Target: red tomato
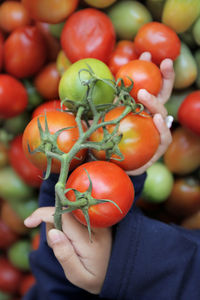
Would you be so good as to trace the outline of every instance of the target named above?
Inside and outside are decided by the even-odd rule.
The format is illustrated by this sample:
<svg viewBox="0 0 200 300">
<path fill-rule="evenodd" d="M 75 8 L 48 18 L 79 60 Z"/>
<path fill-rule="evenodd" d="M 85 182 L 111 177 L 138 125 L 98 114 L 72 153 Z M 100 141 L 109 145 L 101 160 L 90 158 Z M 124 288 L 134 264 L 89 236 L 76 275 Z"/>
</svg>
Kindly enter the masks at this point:
<svg viewBox="0 0 200 300">
<path fill-rule="evenodd" d="M 34 79 L 34 84 L 36 89 L 44 99 L 48 99 L 48 100 L 57 98 L 59 97 L 58 92 L 58 88 L 60 80 L 60 75 L 58 71 L 56 66 L 56 62 L 51 62 L 44 66 L 36 76 Z"/>
<path fill-rule="evenodd" d="M 45 22 L 50 23 L 58 23 L 64 20 L 77 8 L 79 0 L 22 0 L 22 2 L 26 8 L 29 12 L 32 18 L 36 20 Z"/>
<path fill-rule="evenodd" d="M 118 165 L 122 168 L 126 170 L 131 170 L 136 169 L 142 166 L 149 161 L 156 151 L 159 145 L 160 141 L 160 136 L 158 131 L 154 124 L 153 119 L 147 113 L 143 112 L 139 114 L 130 113 L 120 121 L 118 133 L 123 135 L 121 140 L 118 145 L 120 152 L 124 155 L 124 160 L 120 161 L 112 159 L 113 158 L 119 158 L 118 156 L 113 154 L 111 158 L 111 161 Z M 123 111 L 124 111 L 124 107 L 117 107 L 108 112 L 105 117 L 105 121 L 113 120 L 120 116 Z M 100 128 L 93 133 L 90 137 L 90 141 L 96 142 L 100 142 L 103 138 L 103 130 L 101 126 Z M 105 151 L 99 151 L 93 150 L 94 155 L 100 160 L 105 160 Z M 106 129 L 110 132 L 114 131 L 115 125 L 108 125 Z"/>
<path fill-rule="evenodd" d="M 23 296 L 27 293 L 30 288 L 34 285 L 36 281 L 34 276 L 32 276 L 34 275 L 30 273 L 30 274 L 25 275 L 22 279 L 20 284 L 19 291 L 20 295 Z"/>
<path fill-rule="evenodd" d="M 37 250 L 39 248 L 40 240 L 40 234 L 38 231 L 33 237 L 31 243 L 31 249 L 33 250 Z"/>
<path fill-rule="evenodd" d="M 6 224 L 1 220 L 0 221 L 0 249 L 6 250 L 7 249 L 19 239 L 19 235 L 18 235 Z"/>
<path fill-rule="evenodd" d="M 4 37 L 1 31 L 0 32 L 0 72 L 2 69 L 3 63 L 3 59 L 4 53 L 3 55 L 4 41 Z"/>
<path fill-rule="evenodd" d="M 13 1 L 9 1 L 7 2 L 3 2 L 0 6 L 0 28 L 6 32 L 11 32 L 17 28 L 21 26 L 29 25 L 31 22 L 29 14 L 22 3 L 20 2 Z"/>
<path fill-rule="evenodd" d="M 115 33 L 114 28 L 111 21 L 107 15 L 101 11 L 91 8 L 87 8 L 78 11 L 72 14 L 67 20 L 61 34 L 61 44 L 63 49 L 66 54 L 67 58 L 72 62 L 85 58 L 95 58 L 100 60 L 104 62 L 107 62 L 113 50 L 115 43 Z"/>
<path fill-rule="evenodd" d="M 4 257 L 0 257 L 0 290 L 4 292 L 10 293 L 14 293 L 13 294 L 17 292 L 22 278 L 22 272 L 21 272 L 15 267 L 10 263 L 8 259 Z"/>
<path fill-rule="evenodd" d="M 23 150 L 22 141 L 22 135 L 20 135 L 15 137 L 12 141 L 10 145 L 9 156 L 9 161 L 11 166 L 22 179 L 25 183 L 29 185 L 34 187 L 38 187 L 41 185 L 43 176 L 42 171 L 34 166 L 27 158 Z"/>
<path fill-rule="evenodd" d="M 130 77 L 133 81 L 133 87 L 130 93 L 133 98 L 137 101 L 137 94 L 140 88 L 141 89 L 145 89 L 150 93 L 156 96 L 159 92 L 162 86 L 162 76 L 159 68 L 153 63 L 149 61 L 145 61 L 137 59 L 138 60 L 133 60 L 122 66 L 119 70 L 116 75 L 116 79 L 122 78 L 124 80 L 125 86 L 129 86 L 131 83 L 130 79 L 127 77 Z"/>
<path fill-rule="evenodd" d="M 127 214 L 131 207 L 134 200 L 134 188 L 132 183 L 128 175 L 118 166 L 112 163 L 103 161 L 94 161 L 83 164 L 74 170 L 70 175 L 67 181 L 66 188 L 73 188 L 81 192 L 83 192 L 87 190 L 89 186 L 89 181 L 88 176 L 85 170 L 85 168 L 88 172 L 92 182 L 92 196 L 96 199 L 108 199 L 113 201 L 119 206 L 122 211 L 122 214 L 120 211 L 113 203 L 108 202 L 90 206 L 88 211 L 90 219 L 90 223 L 92 227 L 109 227 L 118 222 Z M 78 210 L 73 211 L 74 216 L 83 224 L 86 225 L 85 217 L 80 209 L 76 209 Z M 74 193 L 75 192 L 71 191 L 67 193 L 67 198 L 71 201 L 75 201 Z"/>
<path fill-rule="evenodd" d="M 196 170 L 200 165 L 200 140 L 198 136 L 185 128 L 180 126 L 175 129 L 172 133 L 172 141 L 164 155 L 164 162 L 170 171 L 176 174 L 183 175 L 188 174 Z"/>
<path fill-rule="evenodd" d="M 46 46 L 45 41 L 42 35 L 39 31 L 35 26 L 24 26 L 15 30 L 9 35 L 4 44 L 4 65 L 6 72 L 15 76 L 18 78 L 23 78 L 31 76 L 37 73 L 41 68 L 45 62 L 46 58 Z"/>
<path fill-rule="evenodd" d="M 138 32 L 134 40 L 135 51 L 139 56 L 143 52 L 147 51 L 151 53 L 153 62 L 159 65 L 163 59 L 167 58 L 171 58 L 173 61 L 177 58 L 180 53 L 181 43 L 179 38 L 175 31 L 166 25 L 158 22 L 149 22 L 141 27 Z"/>
<path fill-rule="evenodd" d="M 66 130 L 59 134 L 57 141 L 58 148 L 65 153 L 69 152 L 72 147 L 75 143 L 79 137 L 79 133 L 76 121 L 74 115 L 69 113 L 58 111 L 49 111 L 46 113 L 47 121 L 50 133 L 53 134 L 57 131 L 63 128 L 75 126 L 76 127 Z M 39 146 L 41 142 L 37 121 L 38 117 L 32 119 L 29 123 L 25 129 L 23 136 L 23 148 L 26 155 L 29 160 L 37 167 L 43 170 L 46 170 L 47 162 L 45 154 L 41 152 L 38 152 L 33 154 L 29 153 L 27 144 L 29 144 L 31 151 L 35 150 Z M 70 169 L 72 169 L 81 163 L 85 159 L 86 151 L 85 149 L 79 151 L 76 155 L 79 159 L 73 159 L 70 165 Z M 52 166 L 51 171 L 54 173 L 59 173 L 60 169 L 60 163 L 57 159 L 52 159 Z M 44 131 L 45 118 L 42 114 L 39 118 L 39 120 Z"/>
<path fill-rule="evenodd" d="M 5 74 L 0 74 L 0 118 L 9 118 L 14 117 L 20 114 L 26 109 L 28 102 L 28 95 L 26 90 L 22 83 L 17 79 L 16 79 L 12 76 Z"/>
<path fill-rule="evenodd" d="M 169 197 L 165 203 L 165 207 L 167 211 L 174 215 L 181 217 L 185 217 L 195 213 L 200 210 L 200 182 L 196 179 L 190 176 L 185 177 L 181 178 L 176 178 L 170 195 Z"/>
<path fill-rule="evenodd" d="M 59 100 L 49 100 L 51 101 L 47 101 L 36 107 L 32 114 L 32 119 L 41 115 L 44 115 L 45 112 L 59 110 L 61 109 L 61 101 Z"/>
<path fill-rule="evenodd" d="M 186 127 L 194 132 L 200 136 L 200 89 L 189 94 L 184 100 L 179 107 L 178 112 L 178 120 L 181 125 Z"/>
<path fill-rule="evenodd" d="M 124 65 L 130 61 L 136 59 L 137 57 L 137 55 L 136 55 L 133 42 L 128 40 L 122 40 L 117 43 L 115 48 L 113 52 L 110 57 L 109 62 L 108 60 L 108 65 L 110 69 L 114 76 L 116 74 L 120 67 Z"/>
</svg>

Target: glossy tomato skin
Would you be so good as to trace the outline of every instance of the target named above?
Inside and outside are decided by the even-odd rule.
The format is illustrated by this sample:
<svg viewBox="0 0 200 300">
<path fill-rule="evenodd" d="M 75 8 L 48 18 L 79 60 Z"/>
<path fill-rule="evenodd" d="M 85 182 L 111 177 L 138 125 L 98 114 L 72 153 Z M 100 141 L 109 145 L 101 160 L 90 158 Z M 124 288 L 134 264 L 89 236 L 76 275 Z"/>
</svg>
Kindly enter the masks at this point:
<svg viewBox="0 0 200 300">
<path fill-rule="evenodd" d="M 26 8 L 29 12 L 32 18 L 39 21 L 46 22 L 51 24 L 58 23 L 64 20 L 77 8 L 79 1 L 80 0 L 22 0 L 22 2 Z"/>
<path fill-rule="evenodd" d="M 27 158 L 23 150 L 22 141 L 22 134 L 17 136 L 12 140 L 12 141 L 10 145 L 9 154 L 9 160 L 10 164 L 16 172 L 22 179 L 25 183 L 33 187 L 40 187 L 42 180 L 43 175 L 41 170 L 35 167 Z"/>
<path fill-rule="evenodd" d="M 113 201 L 119 206 L 122 211 L 122 214 L 120 211 L 114 204 L 110 203 L 103 203 L 91 206 L 88 211 L 89 212 L 90 222 L 92 227 L 109 227 L 118 222 L 127 214 L 131 207 L 134 200 L 134 189 L 133 184 L 128 175 L 118 166 L 110 162 L 100 161 L 93 161 L 81 165 L 72 172 L 69 177 L 67 181 L 66 188 L 74 188 L 81 192 L 87 191 L 89 184 L 89 180 L 85 169 L 87 170 L 91 179 L 92 183 L 92 196 L 97 199 L 108 199 Z M 85 217 L 80 209 L 73 211 L 74 216 L 83 224 L 86 225 Z M 66 194 L 70 201 L 75 201 L 74 192 L 71 191 Z"/>
<path fill-rule="evenodd" d="M 43 98 L 48 100 L 58 98 L 58 88 L 60 79 L 60 75 L 58 71 L 56 66 L 56 62 L 51 62 L 44 66 L 40 71 L 35 77 L 34 80 L 34 84 L 37 90 Z"/>
<path fill-rule="evenodd" d="M 132 83 L 128 77 L 130 77 L 133 81 L 133 87 L 130 93 L 133 98 L 137 101 L 137 94 L 140 88 L 141 89 L 145 89 L 150 93 L 156 96 L 159 92 L 162 86 L 162 76 L 159 68 L 153 63 L 149 61 L 145 61 L 137 59 L 129 62 L 121 67 L 118 71 L 116 75 L 116 80 L 120 78 L 124 80 L 125 85 L 128 86 Z"/>
<path fill-rule="evenodd" d="M 130 61 L 136 59 L 138 57 L 134 49 L 134 45 L 132 41 L 126 40 L 122 40 L 117 43 L 113 52 L 112 53 L 108 62 L 108 65 L 113 75 L 115 75 L 121 66 L 124 65 Z"/>
<path fill-rule="evenodd" d="M 0 6 L 0 28 L 4 31 L 8 33 L 12 32 L 12 31 L 21 26 L 30 25 L 31 21 L 29 13 L 21 2 L 11 1 L 4 1 Z"/>
<path fill-rule="evenodd" d="M 163 157 L 164 162 L 171 172 L 175 174 L 181 175 L 185 175 L 190 173 L 196 170 L 200 165 L 200 140 L 198 136 L 192 132 L 185 128 L 180 126 L 173 130 L 172 135 L 172 142 L 169 146 Z"/>
<path fill-rule="evenodd" d="M 6 74 L 0 74 L 0 118 L 9 118 L 14 117 L 20 114 L 26 109 L 28 102 L 28 95 L 26 90 L 22 83 L 17 79 L 10 75 Z"/>
<path fill-rule="evenodd" d="M 200 136 L 200 89 L 189 94 L 183 101 L 180 106 L 178 110 L 178 120 L 181 125 L 186 127 L 191 130 L 195 133 Z"/>
<path fill-rule="evenodd" d="M 171 213 L 172 215 L 176 215 L 179 217 L 186 217 L 195 213 L 199 211 L 200 207 L 200 182 L 196 179 L 193 177 L 188 175 L 188 176 L 177 178 L 175 180 L 171 193 L 169 197 L 165 203 L 165 207 L 167 211 Z"/>
<path fill-rule="evenodd" d="M 10 263 L 10 261 L 5 257 L 1 257 L 0 260 L 0 290 L 4 292 L 11 293 L 13 294 L 18 292 L 19 285 L 23 276 L 21 271 L 20 271 Z"/>
<path fill-rule="evenodd" d="M 92 8 L 87 8 L 76 12 L 71 15 L 67 20 L 61 34 L 61 45 L 68 58 L 72 63 L 84 58 L 95 58 L 100 60 L 106 63 L 108 60 L 114 48 L 115 42 L 116 40 L 114 28 L 111 21 L 108 16 L 104 13 L 96 9 Z"/>
<path fill-rule="evenodd" d="M 32 76 L 38 72 L 45 62 L 47 54 L 46 53 L 46 46 L 45 41 L 42 35 L 36 27 L 37 26 L 24 26 L 15 30 L 9 35 L 4 44 L 4 67 L 6 72 L 18 78 L 23 78 Z"/>
<path fill-rule="evenodd" d="M 58 111 L 47 111 L 46 115 L 48 126 L 50 133 L 53 134 L 57 131 L 63 128 L 68 127 L 76 127 L 64 131 L 58 136 L 57 143 L 59 149 L 64 152 L 67 153 L 75 143 L 79 137 L 79 133 L 76 121 L 74 115 L 69 113 Z M 23 136 L 23 148 L 26 156 L 35 166 L 44 171 L 46 170 L 47 162 L 45 154 L 41 152 L 35 153 L 33 154 L 29 153 L 27 144 L 29 144 L 31 152 L 35 149 L 40 145 L 41 141 L 38 127 L 37 122 L 37 116 L 31 120 L 25 129 Z M 87 151 L 86 149 L 82 149 L 75 155 L 80 159 L 73 159 L 70 165 L 70 169 L 72 169 L 81 163 L 84 159 Z M 55 173 L 59 173 L 60 169 L 60 163 L 57 159 L 52 159 L 52 165 L 51 172 Z M 45 116 L 43 115 L 39 116 L 39 120 L 44 131 Z"/>
<path fill-rule="evenodd" d="M 152 57 L 152 61 L 158 65 L 160 64 L 163 59 L 168 58 L 175 60 L 180 53 L 181 43 L 179 38 L 177 34 L 171 28 L 166 25 L 159 22 L 149 22 L 141 27 L 138 32 L 134 40 L 135 51 L 139 56 L 143 52 L 147 51 L 151 53 Z"/>
<path fill-rule="evenodd" d="M 52 100 L 46 101 L 35 108 L 35 109 L 32 114 L 32 119 L 39 116 L 44 114 L 44 113 L 49 111 L 60 110 L 61 108 L 61 101 L 56 99 L 54 100 Z"/>
<path fill-rule="evenodd" d="M 1 219 L 0 221 L 0 249 L 2 250 L 6 250 L 14 243 L 19 239 L 19 235 L 18 235 L 6 224 Z"/>
<path fill-rule="evenodd" d="M 130 113 L 120 121 L 118 133 L 123 135 L 121 140 L 118 145 L 119 149 L 124 156 L 124 160 L 120 161 L 112 159 L 112 157 L 119 158 L 118 156 L 112 154 L 111 161 L 118 165 L 122 168 L 126 170 L 131 170 L 136 169 L 142 166 L 149 161 L 156 151 L 159 145 L 160 141 L 160 136 L 158 131 L 153 122 L 153 119 L 147 113 L 143 112 L 140 115 L 132 113 Z M 120 116 L 123 111 L 124 111 L 124 107 L 117 107 L 108 112 L 105 117 L 105 121 L 113 120 Z M 90 140 L 94 142 L 98 142 L 102 140 L 103 136 L 103 131 L 102 126 L 90 136 Z M 101 160 L 105 160 L 105 151 L 99 151 L 93 150 L 94 155 Z M 115 125 L 108 125 L 106 129 L 110 132 L 114 131 Z"/>
</svg>

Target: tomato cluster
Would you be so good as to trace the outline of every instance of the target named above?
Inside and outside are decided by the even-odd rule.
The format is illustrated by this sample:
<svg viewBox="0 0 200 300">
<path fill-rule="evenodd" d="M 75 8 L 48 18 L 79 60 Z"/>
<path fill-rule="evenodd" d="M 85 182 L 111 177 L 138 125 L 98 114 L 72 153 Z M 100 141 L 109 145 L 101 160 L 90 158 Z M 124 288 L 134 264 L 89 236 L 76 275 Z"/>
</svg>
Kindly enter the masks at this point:
<svg viewBox="0 0 200 300">
<path fill-rule="evenodd" d="M 45 134 L 47 120 L 50 135 L 56 137 L 57 147 L 52 149 L 56 154 L 51 163 L 51 172 L 60 173 L 60 161 L 55 157 L 61 153 L 68 154 L 80 138 L 80 125 L 84 133 L 89 129 L 93 113 L 84 103 L 87 92 L 87 84 L 94 75 L 98 79 L 93 90 L 92 99 L 97 111 L 101 111 L 114 102 L 116 89 L 124 84 L 128 88 L 133 83 L 130 94 L 138 104 L 137 93 L 142 87 L 157 97 L 162 87 L 162 77 L 159 66 L 163 59 L 170 58 L 174 61 L 175 81 L 170 99 L 165 105 L 168 113 L 175 118 L 171 129 L 173 141 L 162 158 L 147 170 L 147 178 L 142 195 L 137 204 L 146 214 L 166 222 L 173 222 L 189 228 L 200 228 L 200 116 L 200 58 L 199 21 L 200 2 L 195 0 L 188 1 L 168 0 L 161 1 L 147 0 L 140 1 L 100 0 L 16 0 L 10 1 L 4 0 L 0 4 L 0 200 L 0 298 L 19 299 L 35 281 L 29 269 L 28 256 L 30 250 L 38 247 L 39 233 L 27 229 L 22 222 L 37 206 L 38 193 L 47 167 L 47 157 L 36 149 L 42 144 L 38 124 Z M 93 185 L 91 195 L 96 199 L 106 199 L 116 202 L 118 208 L 111 203 L 102 203 L 94 206 L 89 211 L 91 226 L 112 226 L 127 214 L 134 200 L 134 187 L 124 171 L 139 168 L 151 159 L 157 150 L 161 138 L 150 114 L 145 111 L 139 114 L 129 112 L 120 122 L 117 133 L 121 138 L 118 147 L 119 152 L 110 155 L 110 162 L 106 162 L 107 152 L 103 150 L 85 148 L 75 153 L 70 165 L 71 174 L 65 188 L 75 188 L 81 192 L 88 191 L 91 179 Z M 105 130 L 111 135 L 115 130 L 116 124 L 110 124 L 105 128 L 99 127 L 87 139 L 89 145 L 94 142 L 101 143 Z M 124 107 L 115 107 L 105 114 L 104 121 L 111 121 L 123 114 Z M 84 105 L 84 120 L 78 125 L 76 117 L 76 104 Z M 77 210 L 73 213 L 79 221 L 86 225 L 85 218 L 81 210 Z M 152 62 L 141 60 L 140 54 L 147 51 L 151 53 Z M 91 153 L 98 160 L 87 163 L 87 159 Z M 67 195 L 70 201 L 74 201 L 74 194 L 71 190 Z M 118 87 L 114 86 L 114 80 L 118 81 Z M 127 186 L 126 195 L 123 186 Z"/>
</svg>

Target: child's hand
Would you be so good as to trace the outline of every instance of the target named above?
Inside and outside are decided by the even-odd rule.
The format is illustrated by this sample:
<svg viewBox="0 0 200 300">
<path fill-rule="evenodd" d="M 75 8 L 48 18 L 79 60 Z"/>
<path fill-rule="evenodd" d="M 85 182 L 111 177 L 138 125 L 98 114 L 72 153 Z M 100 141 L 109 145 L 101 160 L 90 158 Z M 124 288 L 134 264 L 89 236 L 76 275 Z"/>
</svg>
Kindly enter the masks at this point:
<svg viewBox="0 0 200 300">
<path fill-rule="evenodd" d="M 111 228 L 104 228 L 92 229 L 92 242 L 90 242 L 87 227 L 81 224 L 69 213 L 63 214 L 62 219 L 63 232 L 54 229 L 53 221 L 53 216 L 55 209 L 54 207 L 44 207 L 38 209 L 29 217 L 25 221 L 25 225 L 32 228 L 37 226 L 42 222 L 46 222 L 47 240 L 48 244 L 53 250 L 55 255 L 62 267 L 68 280 L 77 286 L 91 293 L 98 294 L 102 287 L 105 277 L 110 256 L 112 240 Z"/>
<path fill-rule="evenodd" d="M 158 96 L 156 97 L 149 93 L 143 89 L 138 90 L 138 98 L 139 102 L 143 104 L 153 116 L 154 122 L 160 134 L 161 141 L 157 151 L 150 161 L 140 168 L 136 170 L 131 171 L 127 171 L 127 174 L 132 176 L 141 174 L 164 154 L 172 140 L 171 132 L 169 128 L 170 128 L 170 121 L 172 122 L 173 118 L 171 116 L 171 121 L 167 115 L 167 111 L 164 105 L 170 97 L 174 82 L 175 75 L 173 67 L 173 61 L 170 59 L 166 59 L 161 62 L 160 67 L 163 79 L 163 85 L 161 90 Z M 145 51 L 140 57 L 139 59 L 151 61 L 151 54 Z"/>
</svg>

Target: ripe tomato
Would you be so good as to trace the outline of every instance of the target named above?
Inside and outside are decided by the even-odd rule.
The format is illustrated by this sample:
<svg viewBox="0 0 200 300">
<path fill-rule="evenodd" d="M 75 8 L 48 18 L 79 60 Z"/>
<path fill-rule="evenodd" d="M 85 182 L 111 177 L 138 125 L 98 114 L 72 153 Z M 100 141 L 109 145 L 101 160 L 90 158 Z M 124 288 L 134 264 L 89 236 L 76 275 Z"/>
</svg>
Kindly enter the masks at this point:
<svg viewBox="0 0 200 300">
<path fill-rule="evenodd" d="M 172 133 L 172 142 L 169 146 L 163 157 L 164 158 L 164 162 L 171 172 L 179 175 L 183 175 L 188 174 L 196 170 L 200 165 L 200 140 L 198 136 L 185 128 L 179 125 Z"/>
<path fill-rule="evenodd" d="M 40 233 L 39 232 L 35 233 L 36 234 L 32 237 L 31 244 L 31 249 L 33 250 L 37 250 L 39 248 L 40 240 Z"/>
<path fill-rule="evenodd" d="M 19 292 L 21 296 L 24 296 L 28 291 L 34 284 L 36 280 L 35 279 L 35 278 L 32 273 L 29 273 L 25 275 L 24 276 L 22 279 L 21 284 L 20 282 Z"/>
<path fill-rule="evenodd" d="M 77 8 L 79 0 L 22 0 L 22 2 L 26 8 L 29 12 L 32 18 L 36 20 L 46 22 L 51 24 L 52 23 L 58 23 L 64 20 L 65 19 Z"/>
<path fill-rule="evenodd" d="M 21 26 L 29 25 L 31 22 L 29 14 L 22 3 L 21 2 L 11 1 L 5 1 L 7 2 L 3 2 L 0 6 L 0 28 L 4 31 L 9 33 L 18 28 Z"/>
<path fill-rule="evenodd" d="M 31 76 L 38 72 L 45 62 L 46 58 L 46 44 L 44 39 L 42 35 L 39 31 L 35 26 L 25 26 L 18 28 L 11 33 L 7 38 L 4 44 L 4 67 L 6 72 L 18 78 L 23 78 Z"/>
<path fill-rule="evenodd" d="M 58 88 L 60 79 L 60 75 L 58 71 L 56 66 L 56 62 L 52 62 L 47 64 L 39 71 L 41 72 L 37 73 L 34 79 L 34 84 L 37 90 L 43 98 L 48 100 L 58 98 Z"/>
<path fill-rule="evenodd" d="M 81 192 L 83 192 L 87 190 L 89 186 L 89 181 L 88 176 L 85 170 L 85 168 L 88 172 L 92 182 L 92 196 L 97 199 L 108 199 L 113 201 L 119 206 L 122 211 L 122 214 L 120 211 L 113 203 L 103 203 L 91 206 L 88 211 L 89 213 L 91 227 L 108 227 L 113 225 L 120 221 L 128 212 L 133 202 L 134 198 L 134 188 L 132 183 L 128 175 L 118 166 L 110 162 L 100 161 L 94 161 L 83 164 L 74 170 L 70 175 L 67 181 L 66 188 L 73 188 Z M 74 215 L 81 223 L 86 225 L 85 217 L 80 209 L 78 209 L 72 212 Z M 75 201 L 74 191 L 67 192 L 67 198 L 71 201 Z"/>
<path fill-rule="evenodd" d="M 1 219 L 0 221 L 0 249 L 2 250 L 6 250 L 14 243 L 19 239 L 19 235 L 18 235 L 6 224 Z"/>
<path fill-rule="evenodd" d="M 4 41 L 4 37 L 2 32 L 0 30 L 0 71 L 1 71 L 3 64 L 3 60 L 4 58 L 3 59 L 4 53 L 3 55 Z"/>
<path fill-rule="evenodd" d="M 178 112 L 178 120 L 181 125 L 186 127 L 191 130 L 195 133 L 199 135 L 200 135 L 200 89 L 189 94 L 183 101 L 179 107 Z"/>
<path fill-rule="evenodd" d="M 147 51 L 151 53 L 153 62 L 159 65 L 163 59 L 167 58 L 171 58 L 173 61 L 177 58 L 180 53 L 181 43 L 179 38 L 175 31 L 166 25 L 158 22 L 149 22 L 141 27 L 138 32 L 134 40 L 135 51 L 139 56 L 143 52 Z"/>
<path fill-rule="evenodd" d="M 10 145 L 9 154 L 9 160 L 10 164 L 16 172 L 22 179 L 25 183 L 29 185 L 34 187 L 38 187 L 41 185 L 43 176 L 42 171 L 34 166 L 27 158 L 23 150 L 22 141 L 22 135 L 17 135 L 12 141 Z"/>
<path fill-rule="evenodd" d="M 162 84 L 162 76 L 159 68 L 153 63 L 149 61 L 145 61 L 137 59 L 131 61 L 124 65 L 120 68 L 116 75 L 116 79 L 122 78 L 123 79 L 126 86 L 130 85 L 131 84 L 130 77 L 133 81 L 133 87 L 130 93 L 133 98 L 137 101 L 137 94 L 140 88 L 141 89 L 145 89 L 150 93 L 156 96 L 159 92 L 161 88 Z"/>
<path fill-rule="evenodd" d="M 10 261 L 5 257 L 0 257 L 0 290 L 4 292 L 11 293 L 17 293 L 23 274 L 22 276 L 22 272 L 12 265 Z"/>
<path fill-rule="evenodd" d="M 75 101 L 83 101 L 84 98 L 87 91 L 87 87 L 81 84 L 79 77 L 79 71 L 82 69 L 88 69 L 87 64 L 91 67 L 96 76 L 102 79 L 113 80 L 114 78 L 108 66 L 101 61 L 93 58 L 83 59 L 78 61 L 74 63 L 66 70 L 61 78 L 59 85 L 59 96 L 61 100 L 68 99 Z M 112 103 L 114 99 L 114 89 L 102 81 L 98 81 L 95 86 L 92 97 L 95 105 L 108 103 Z M 91 77 L 88 72 L 84 71 L 80 73 L 81 80 L 89 80 Z"/>
<path fill-rule="evenodd" d="M 92 8 L 87 8 L 78 11 L 72 14 L 67 20 L 62 31 L 61 36 L 61 45 L 68 58 L 72 63 L 84 58 L 95 58 L 100 60 L 104 62 L 107 62 L 113 50 L 115 43 L 115 33 L 114 28 L 111 21 L 107 15 L 103 12 L 99 10 Z"/>
<path fill-rule="evenodd" d="M 108 62 L 108 65 L 110 69 L 114 76 L 116 74 L 120 67 L 124 65 L 130 61 L 136 59 L 137 57 L 137 56 L 134 49 L 134 45 L 132 41 L 126 40 L 122 40 L 117 43 L 115 48 Z"/>
<path fill-rule="evenodd" d="M 118 156 L 113 154 L 110 160 L 122 168 L 126 170 L 131 170 L 136 169 L 142 166 L 149 161 L 156 151 L 159 145 L 160 141 L 160 136 L 158 131 L 154 124 L 153 120 L 147 113 L 143 112 L 140 114 L 135 114 L 131 112 L 127 116 L 123 118 L 120 122 L 118 133 L 123 135 L 121 140 L 118 145 L 120 150 L 124 157 L 123 161 L 114 160 L 113 158 L 119 158 Z M 118 107 L 111 110 L 107 113 L 105 117 L 105 121 L 113 120 L 120 116 L 123 111 L 124 111 L 124 107 Z M 90 137 L 90 141 L 96 142 L 100 142 L 103 138 L 103 130 L 101 126 L 100 128 L 93 133 Z M 100 160 L 105 160 L 105 151 L 99 151 L 93 150 L 94 155 Z M 110 132 L 114 131 L 115 125 L 108 125 L 106 129 Z"/>
<path fill-rule="evenodd" d="M 56 65 L 57 69 L 61 76 L 62 74 L 63 76 L 63 74 L 68 68 L 71 64 L 71 63 L 67 57 L 66 56 L 63 50 L 60 50 L 57 56 L 56 61 Z"/>
<path fill-rule="evenodd" d="M 35 109 L 32 114 L 32 119 L 41 115 L 44 115 L 44 113 L 49 111 L 53 111 L 57 110 L 57 111 L 61 109 L 61 101 L 59 100 L 49 100 L 51 101 L 47 101 L 41 104 L 37 107 Z"/>
<path fill-rule="evenodd" d="M 64 112 L 58 111 L 47 111 L 46 115 L 48 126 L 50 133 L 53 134 L 57 131 L 63 128 L 67 127 L 71 127 L 75 126 L 76 127 L 66 130 L 59 134 L 57 141 L 58 148 L 65 153 L 69 152 L 72 147 L 75 143 L 79 137 L 79 133 L 76 121 L 75 120 L 75 115 Z M 42 170 L 46 170 L 47 164 L 47 160 L 45 154 L 41 152 L 38 152 L 33 154 L 29 153 L 28 147 L 28 143 L 29 144 L 31 152 L 39 146 L 41 142 L 37 121 L 38 117 L 32 119 L 29 123 L 25 129 L 23 136 L 23 147 L 25 154 L 30 161 L 37 167 Z M 84 149 L 79 151 L 76 155 L 79 159 L 73 159 L 70 165 L 70 169 L 74 168 L 82 162 L 85 158 L 86 153 L 86 149 Z M 51 171 L 54 173 L 59 173 L 60 169 L 60 163 L 57 159 L 52 159 L 52 164 Z M 39 116 L 39 120 L 44 131 L 45 115 Z"/>
<path fill-rule="evenodd" d="M 169 197 L 165 203 L 165 207 L 168 212 L 179 217 L 185 217 L 195 213 L 200 210 L 200 182 L 196 179 L 193 177 L 188 175 L 188 176 L 177 178 L 175 180 L 171 193 Z"/>
<path fill-rule="evenodd" d="M 0 118 L 10 118 L 16 116 L 20 114 L 26 109 L 28 102 L 28 95 L 26 90 L 22 83 L 17 79 L 7 74 L 0 74 Z"/>
</svg>

